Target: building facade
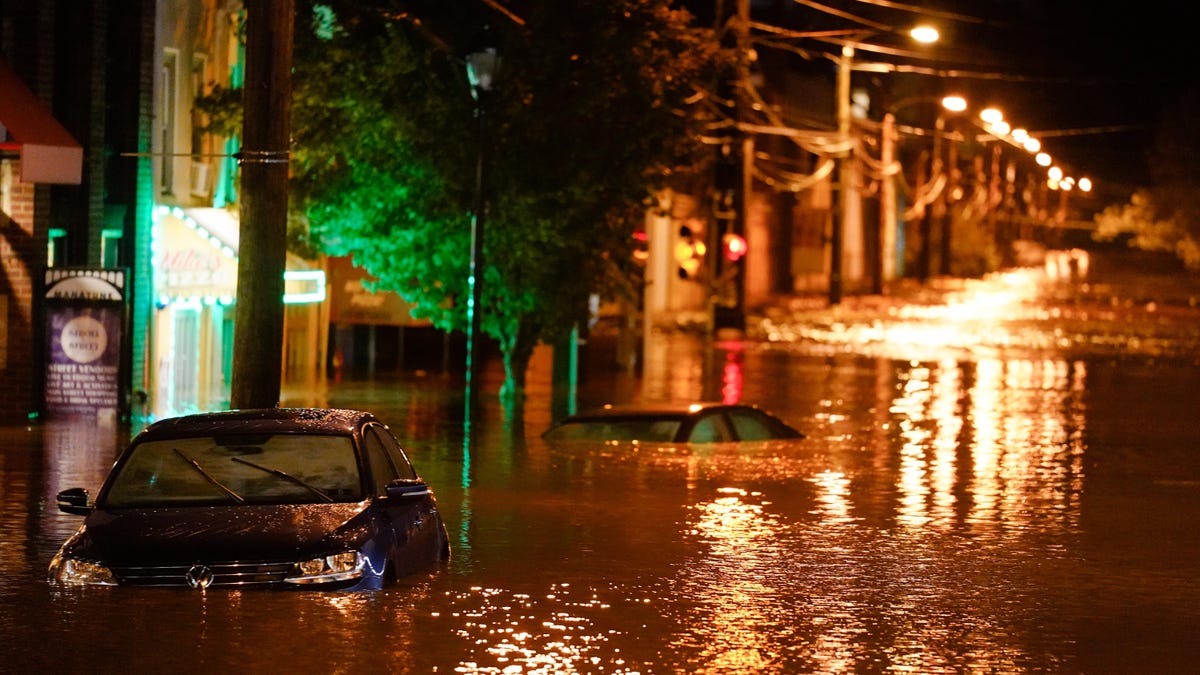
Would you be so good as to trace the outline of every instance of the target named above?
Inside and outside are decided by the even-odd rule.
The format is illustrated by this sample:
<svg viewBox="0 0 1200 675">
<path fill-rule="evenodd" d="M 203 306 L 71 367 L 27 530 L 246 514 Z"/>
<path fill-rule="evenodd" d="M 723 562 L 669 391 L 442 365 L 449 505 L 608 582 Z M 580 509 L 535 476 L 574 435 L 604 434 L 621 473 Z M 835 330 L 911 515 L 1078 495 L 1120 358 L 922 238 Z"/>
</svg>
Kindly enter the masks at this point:
<svg viewBox="0 0 1200 675">
<path fill-rule="evenodd" d="M 147 386 L 146 340 L 150 303 L 149 228 L 152 203 L 145 186 L 150 164 L 139 154 L 149 151 L 151 77 L 149 53 L 153 43 L 153 5 L 148 1 L 80 3 L 45 0 L 34 3 L 0 3 L 0 204 L 2 284 L 0 288 L 0 389 L 0 418 L 8 420 L 34 418 L 42 412 L 47 338 L 42 300 L 48 267 L 128 269 L 126 327 L 122 336 L 122 406 L 138 398 Z"/>
<path fill-rule="evenodd" d="M 150 418 L 227 407 L 232 353 L 238 231 L 236 137 L 207 132 L 194 100 L 217 85 L 234 89 L 241 84 L 243 4 L 224 0 L 116 0 L 79 4 L 58 0 L 31 3 L 0 2 L 0 420 L 30 419 L 46 412 L 45 386 L 49 357 L 63 351 L 52 343 L 43 295 L 52 276 L 57 284 L 64 270 L 123 280 L 125 305 L 121 327 L 120 414 Z M 324 299 L 324 272 L 320 263 L 289 256 L 282 381 L 309 392 L 323 381 L 328 322 Z"/>
<path fill-rule="evenodd" d="M 147 412 L 155 417 L 228 408 L 235 327 L 239 231 L 237 133 L 211 130 L 195 100 L 218 89 L 235 90 L 243 84 L 245 11 L 240 0 L 159 0 L 156 20 L 154 97 L 152 258 L 154 298 L 151 350 L 153 365 Z M 328 330 L 325 275 L 322 263 L 288 254 L 286 277 L 282 383 L 287 390 L 318 391 L 323 388 Z"/>
</svg>

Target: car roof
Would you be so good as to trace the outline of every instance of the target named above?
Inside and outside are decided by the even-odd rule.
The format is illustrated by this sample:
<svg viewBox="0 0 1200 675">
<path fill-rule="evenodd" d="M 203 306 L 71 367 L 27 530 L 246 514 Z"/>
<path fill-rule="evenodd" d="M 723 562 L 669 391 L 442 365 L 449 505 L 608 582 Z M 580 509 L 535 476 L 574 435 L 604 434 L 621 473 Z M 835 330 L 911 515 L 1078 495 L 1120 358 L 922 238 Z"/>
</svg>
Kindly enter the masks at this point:
<svg viewBox="0 0 1200 675">
<path fill-rule="evenodd" d="M 270 408 L 237 410 L 194 414 L 164 419 L 153 423 L 138 435 L 138 441 L 210 435 L 222 433 L 302 433 L 325 434 L 351 434 L 363 424 L 377 419 L 371 412 L 347 409 L 307 408 Z"/>
<path fill-rule="evenodd" d="M 754 406 L 738 404 L 726 404 L 718 402 L 697 402 L 693 403 L 663 403 L 606 405 L 602 407 L 572 416 L 563 421 L 611 418 L 652 417 L 668 417 L 685 416 L 712 409 L 746 409 Z"/>
</svg>

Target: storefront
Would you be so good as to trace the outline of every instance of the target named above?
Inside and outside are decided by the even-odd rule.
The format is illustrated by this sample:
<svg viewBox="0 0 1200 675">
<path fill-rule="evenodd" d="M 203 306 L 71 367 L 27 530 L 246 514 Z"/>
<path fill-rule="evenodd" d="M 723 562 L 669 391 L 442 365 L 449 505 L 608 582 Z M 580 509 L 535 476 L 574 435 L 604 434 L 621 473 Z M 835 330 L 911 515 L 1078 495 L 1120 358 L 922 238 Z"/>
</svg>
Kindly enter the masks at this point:
<svg viewBox="0 0 1200 675">
<path fill-rule="evenodd" d="M 238 222 L 236 213 L 220 208 L 185 208 L 158 206 L 155 211 L 152 251 L 155 274 L 155 313 L 153 327 L 153 388 L 148 406 L 151 416 L 163 417 L 191 412 L 225 409 L 229 406 L 237 283 Z M 285 279 L 284 367 L 281 376 L 283 384 L 296 383 L 305 386 L 323 385 L 328 322 L 325 316 L 325 274 L 318 266 L 289 254 Z"/>
<path fill-rule="evenodd" d="M 446 372 L 451 359 L 461 363 L 461 344 L 451 344 L 451 335 L 434 327 L 429 320 L 413 318 L 414 306 L 395 292 L 375 288 L 375 278 L 364 270 L 354 265 L 350 257 L 328 257 L 326 262 L 329 278 L 330 374 L 334 381 L 353 376 L 368 377 L 383 373 L 416 370 Z"/>
</svg>

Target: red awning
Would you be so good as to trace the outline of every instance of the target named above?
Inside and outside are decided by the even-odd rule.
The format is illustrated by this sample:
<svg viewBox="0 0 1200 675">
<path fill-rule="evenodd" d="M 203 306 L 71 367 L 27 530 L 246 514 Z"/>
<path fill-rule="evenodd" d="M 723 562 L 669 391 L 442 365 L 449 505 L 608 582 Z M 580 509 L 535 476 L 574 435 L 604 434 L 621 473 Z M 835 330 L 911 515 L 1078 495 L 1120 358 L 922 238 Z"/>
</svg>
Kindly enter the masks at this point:
<svg viewBox="0 0 1200 675">
<path fill-rule="evenodd" d="M 0 134 L 0 147 L 16 147 L 20 154 L 21 163 L 20 180 L 27 183 L 81 184 L 83 148 L 52 115 L 47 106 L 32 93 L 5 61 L 0 60 L 0 124 L 7 129 L 15 143 L 4 143 L 4 138 Z"/>
</svg>

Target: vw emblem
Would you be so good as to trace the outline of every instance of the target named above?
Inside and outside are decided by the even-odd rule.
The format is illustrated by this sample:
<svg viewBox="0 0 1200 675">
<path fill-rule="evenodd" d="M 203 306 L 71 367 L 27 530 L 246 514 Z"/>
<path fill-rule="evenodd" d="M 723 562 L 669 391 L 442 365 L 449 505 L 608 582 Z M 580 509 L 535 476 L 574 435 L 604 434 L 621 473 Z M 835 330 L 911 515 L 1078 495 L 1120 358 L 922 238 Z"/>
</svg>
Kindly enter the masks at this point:
<svg viewBox="0 0 1200 675">
<path fill-rule="evenodd" d="M 201 564 L 195 564 L 185 573 L 185 578 L 189 586 L 194 589 L 204 590 L 212 583 L 214 576 L 212 571 L 208 566 Z"/>
</svg>

